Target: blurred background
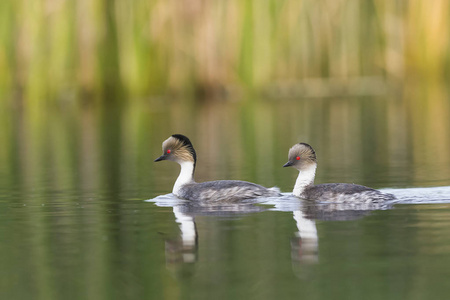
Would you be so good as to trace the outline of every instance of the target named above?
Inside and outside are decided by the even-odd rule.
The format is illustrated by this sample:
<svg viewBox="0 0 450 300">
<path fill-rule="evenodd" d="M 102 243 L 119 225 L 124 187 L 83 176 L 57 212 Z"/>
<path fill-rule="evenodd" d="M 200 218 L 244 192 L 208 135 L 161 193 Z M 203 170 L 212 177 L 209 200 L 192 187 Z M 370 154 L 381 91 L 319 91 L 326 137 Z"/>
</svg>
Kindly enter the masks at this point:
<svg viewBox="0 0 450 300">
<path fill-rule="evenodd" d="M 378 95 L 393 87 L 400 88 L 411 82 L 422 85 L 446 81 L 450 72 L 449 25 L 450 2 L 443 0 L 422 1 L 380 0 L 319 0 L 210 1 L 196 0 L 167 1 L 115 0 L 40 0 L 31 2 L 23 0 L 4 0 L 0 5 L 0 91 L 4 98 L 34 102 L 72 101 L 101 98 L 108 102 L 111 96 L 121 92 L 127 95 L 120 100 L 131 101 L 137 98 L 165 95 L 235 95 L 242 92 L 255 91 L 275 96 L 299 96 Z"/>
<path fill-rule="evenodd" d="M 0 161 L 4 174 L 19 170 L 18 163 L 28 172 L 42 163 L 42 173 L 55 163 L 55 173 L 62 165 L 75 170 L 84 168 L 83 163 L 115 155 L 106 165 L 119 165 L 123 159 L 135 160 L 137 165 L 163 172 L 168 168 L 146 164 L 159 154 L 161 141 L 177 131 L 190 136 L 204 162 L 199 164 L 200 180 L 249 172 L 252 176 L 238 176 L 265 184 L 276 184 L 290 190 L 291 182 L 276 169 L 292 144 L 301 141 L 311 143 L 318 152 L 323 180 L 351 180 L 383 186 L 401 186 L 450 184 L 449 166 L 450 140 L 450 107 L 447 84 L 450 73 L 450 2 L 437 0 L 430 2 L 377 0 L 265 1 L 209 1 L 65 0 L 13 1 L 7 0 L 0 3 L 0 101 L 1 109 Z M 386 172 L 383 177 L 370 171 L 378 168 Z M 174 167 L 170 179 L 163 190 L 167 190 L 176 172 Z M 89 170 L 81 172 L 91 174 L 95 168 L 89 163 Z M 144 164 L 139 160 L 148 155 Z"/>
</svg>

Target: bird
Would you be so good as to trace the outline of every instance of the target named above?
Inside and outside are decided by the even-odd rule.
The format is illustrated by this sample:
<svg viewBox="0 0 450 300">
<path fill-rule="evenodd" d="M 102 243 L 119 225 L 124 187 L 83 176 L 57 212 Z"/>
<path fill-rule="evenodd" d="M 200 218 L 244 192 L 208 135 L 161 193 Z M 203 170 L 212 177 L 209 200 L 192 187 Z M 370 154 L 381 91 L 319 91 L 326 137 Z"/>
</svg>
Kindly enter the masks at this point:
<svg viewBox="0 0 450 300">
<path fill-rule="evenodd" d="M 163 154 L 154 161 L 157 162 L 165 160 L 173 161 L 177 163 L 182 167 L 173 188 L 172 193 L 179 198 L 194 201 L 198 203 L 234 203 L 256 198 L 261 197 L 276 197 L 281 196 L 279 189 L 275 187 L 269 188 L 250 182 L 237 180 L 226 180 L 210 181 L 198 183 L 194 181 L 194 175 L 197 159 L 196 152 L 189 138 L 181 134 L 173 134 L 162 143 Z"/>
<path fill-rule="evenodd" d="M 377 204 L 392 200 L 395 200 L 395 196 L 391 194 L 381 192 L 377 190 L 361 185 L 345 183 L 328 183 L 315 185 L 314 182 L 317 166 L 317 160 L 315 151 L 308 143 L 298 143 L 291 147 L 288 154 L 288 162 L 283 165 L 283 167 L 292 167 L 298 170 L 299 174 L 295 183 L 293 191 L 293 195 L 304 199 L 313 200 L 321 202 L 350 204 L 354 205 Z"/>
</svg>

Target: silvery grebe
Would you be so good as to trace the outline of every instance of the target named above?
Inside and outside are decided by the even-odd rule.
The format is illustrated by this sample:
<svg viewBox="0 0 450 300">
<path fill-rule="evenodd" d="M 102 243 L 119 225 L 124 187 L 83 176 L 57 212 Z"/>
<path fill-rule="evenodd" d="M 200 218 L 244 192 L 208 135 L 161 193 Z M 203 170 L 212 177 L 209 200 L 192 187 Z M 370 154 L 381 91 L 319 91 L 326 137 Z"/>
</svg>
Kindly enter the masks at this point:
<svg viewBox="0 0 450 300">
<path fill-rule="evenodd" d="M 275 197 L 280 196 L 278 188 L 266 188 L 260 185 L 244 181 L 232 180 L 223 180 L 198 183 L 194 182 L 194 174 L 196 163 L 196 153 L 192 144 L 186 136 L 179 134 L 174 134 L 162 143 L 163 154 L 154 161 L 170 160 L 176 162 L 181 166 L 181 170 L 173 188 L 173 194 L 182 199 L 193 200 L 203 202 L 237 202 L 241 200 L 250 199 L 260 197 Z"/>
<path fill-rule="evenodd" d="M 288 162 L 282 167 L 287 167 L 291 166 L 300 171 L 293 190 L 294 195 L 301 198 L 326 202 L 363 204 L 364 203 L 378 203 L 395 199 L 394 195 L 381 192 L 371 188 L 360 185 L 341 183 L 333 183 L 314 185 L 314 181 L 317 164 L 316 156 L 315 152 L 311 146 L 305 143 L 299 143 L 290 148 L 288 156 Z"/>
</svg>

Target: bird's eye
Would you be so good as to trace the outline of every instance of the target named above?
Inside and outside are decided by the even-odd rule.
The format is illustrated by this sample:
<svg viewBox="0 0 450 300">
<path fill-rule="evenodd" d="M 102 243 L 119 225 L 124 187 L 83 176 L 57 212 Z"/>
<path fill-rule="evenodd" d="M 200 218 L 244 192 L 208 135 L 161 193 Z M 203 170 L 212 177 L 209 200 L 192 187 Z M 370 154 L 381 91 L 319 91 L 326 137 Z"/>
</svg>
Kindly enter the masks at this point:
<svg viewBox="0 0 450 300">
<path fill-rule="evenodd" d="M 168 151 L 167 149 L 167 154 L 170 154 L 171 152 L 170 148 Z"/>
<path fill-rule="evenodd" d="M 300 160 L 300 156 L 298 156 L 297 155 L 296 160 Z"/>
</svg>

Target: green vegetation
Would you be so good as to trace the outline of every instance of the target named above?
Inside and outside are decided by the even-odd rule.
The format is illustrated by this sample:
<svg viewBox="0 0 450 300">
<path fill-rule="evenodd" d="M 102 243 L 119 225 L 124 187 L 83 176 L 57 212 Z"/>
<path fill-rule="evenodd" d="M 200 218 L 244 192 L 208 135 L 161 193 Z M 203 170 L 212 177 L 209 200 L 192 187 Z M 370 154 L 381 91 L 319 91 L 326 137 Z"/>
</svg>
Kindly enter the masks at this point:
<svg viewBox="0 0 450 300">
<path fill-rule="evenodd" d="M 0 92 L 3 97 L 22 96 L 28 101 L 45 102 L 49 99 L 96 98 L 107 98 L 123 91 L 132 98 L 171 93 L 201 93 L 207 95 L 233 91 L 286 91 L 296 94 L 315 94 L 324 86 L 342 86 L 361 85 L 358 94 L 371 94 L 378 89 L 380 83 L 398 83 L 410 78 L 435 81 L 444 78 L 450 71 L 449 27 L 450 1 L 436 0 L 432 4 L 424 1 L 291 0 L 172 1 L 110 0 L 35 0 L 3 0 L 0 4 Z M 304 85 L 309 89 L 293 90 Z"/>
</svg>

